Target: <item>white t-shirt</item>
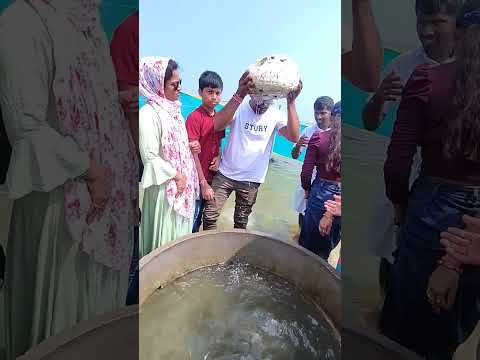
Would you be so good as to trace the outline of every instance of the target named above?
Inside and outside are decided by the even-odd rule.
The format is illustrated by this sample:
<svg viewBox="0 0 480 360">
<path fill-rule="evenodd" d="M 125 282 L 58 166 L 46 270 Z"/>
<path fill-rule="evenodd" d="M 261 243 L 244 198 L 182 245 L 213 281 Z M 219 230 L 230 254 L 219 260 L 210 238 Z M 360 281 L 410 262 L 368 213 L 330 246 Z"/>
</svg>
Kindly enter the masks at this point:
<svg viewBox="0 0 480 360">
<path fill-rule="evenodd" d="M 287 125 L 287 116 L 272 105 L 264 114 L 259 115 L 254 112 L 251 107 L 247 99 L 238 108 L 230 125 L 230 132 L 228 141 L 221 157 L 221 162 L 219 168 L 220 173 L 229 178 L 238 181 L 244 181 L 260 183 L 264 182 L 267 172 L 272 152 L 275 135 L 279 130 Z"/>
<path fill-rule="evenodd" d="M 305 194 L 304 190 L 301 185 L 300 180 L 297 185 L 297 189 L 294 193 L 293 204 L 293 208 L 296 213 L 304 214 L 306 207 L 306 203 Z M 316 123 L 306 128 L 305 128 L 301 135 L 302 136 L 306 136 L 309 140 L 316 131 L 325 131 L 318 127 Z M 312 175 L 312 183 L 316 176 L 316 168 L 314 168 Z M 305 150 L 306 146 L 302 146 L 300 150 L 301 151 Z"/>
<path fill-rule="evenodd" d="M 393 221 L 394 213 L 393 206 L 386 197 L 383 183 L 383 186 L 372 198 L 374 205 L 369 227 L 370 231 L 368 238 L 370 242 L 370 247 L 372 251 L 376 256 L 383 257 L 393 263 L 392 253 L 396 247 L 397 229 Z M 414 70 L 420 65 L 426 64 L 439 65 L 439 63 L 428 57 L 422 46 L 418 47 L 403 54 L 392 60 L 382 72 L 382 82 L 393 70 L 404 86 L 406 84 Z M 419 175 L 421 170 L 421 153 L 419 147 L 413 161 L 410 179 L 410 185 L 412 185 Z M 397 111 L 401 99 L 395 101 L 385 102 L 383 110 L 384 114 Z M 377 155 L 386 158 L 386 150 L 381 154 Z M 450 62 L 455 59 L 449 59 L 445 62 Z"/>
</svg>

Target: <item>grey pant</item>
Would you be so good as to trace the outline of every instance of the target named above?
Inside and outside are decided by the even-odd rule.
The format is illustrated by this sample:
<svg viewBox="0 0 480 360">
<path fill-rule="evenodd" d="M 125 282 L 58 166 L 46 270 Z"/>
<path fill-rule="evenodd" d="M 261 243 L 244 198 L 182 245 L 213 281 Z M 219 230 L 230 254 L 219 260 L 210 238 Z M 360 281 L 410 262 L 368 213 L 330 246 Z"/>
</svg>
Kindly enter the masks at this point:
<svg viewBox="0 0 480 360">
<path fill-rule="evenodd" d="M 217 228 L 217 221 L 223 207 L 232 192 L 235 191 L 234 228 L 242 229 L 246 229 L 248 222 L 248 218 L 256 201 L 258 190 L 260 183 L 233 180 L 225 176 L 218 172 L 213 179 L 212 184 L 212 188 L 215 194 L 214 200 L 210 201 L 206 201 L 203 217 L 203 230 L 212 230 Z"/>
</svg>

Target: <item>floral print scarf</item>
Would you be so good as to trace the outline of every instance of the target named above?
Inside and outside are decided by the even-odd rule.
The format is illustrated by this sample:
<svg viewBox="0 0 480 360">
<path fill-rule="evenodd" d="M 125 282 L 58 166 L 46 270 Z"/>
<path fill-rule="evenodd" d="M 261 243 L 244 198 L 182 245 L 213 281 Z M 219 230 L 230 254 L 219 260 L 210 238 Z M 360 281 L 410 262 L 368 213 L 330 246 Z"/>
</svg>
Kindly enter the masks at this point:
<svg viewBox="0 0 480 360">
<path fill-rule="evenodd" d="M 186 189 L 180 194 L 178 193 L 176 183 L 173 179 L 169 180 L 166 185 L 166 196 L 168 202 L 178 214 L 186 218 L 193 218 L 195 207 L 195 201 L 199 192 L 198 183 L 198 177 L 194 161 L 189 145 L 188 137 L 180 107 L 180 101 L 171 101 L 166 98 L 164 92 L 165 73 L 170 59 L 163 57 L 146 57 L 141 59 L 140 64 L 140 77 L 139 84 L 140 92 L 148 101 L 148 102 L 156 111 L 161 120 L 162 131 L 161 144 L 161 150 L 164 158 L 172 164 L 176 170 L 186 177 Z"/>
<path fill-rule="evenodd" d="M 65 216 L 68 230 L 73 239 L 79 243 L 81 249 L 89 254 L 98 262 L 106 266 L 117 270 L 129 266 L 133 248 L 133 226 L 138 220 L 138 165 L 135 146 L 131 136 L 128 124 L 120 105 L 117 84 L 107 38 L 101 26 L 99 8 L 100 0 L 29 0 L 27 1 L 38 14 L 45 25 L 52 41 L 52 53 L 55 66 L 52 90 L 58 121 L 58 131 L 64 136 L 71 136 L 81 149 L 105 168 L 110 190 L 110 197 L 104 209 L 93 208 L 86 182 L 80 178 L 72 179 L 64 183 L 64 198 Z"/>
</svg>

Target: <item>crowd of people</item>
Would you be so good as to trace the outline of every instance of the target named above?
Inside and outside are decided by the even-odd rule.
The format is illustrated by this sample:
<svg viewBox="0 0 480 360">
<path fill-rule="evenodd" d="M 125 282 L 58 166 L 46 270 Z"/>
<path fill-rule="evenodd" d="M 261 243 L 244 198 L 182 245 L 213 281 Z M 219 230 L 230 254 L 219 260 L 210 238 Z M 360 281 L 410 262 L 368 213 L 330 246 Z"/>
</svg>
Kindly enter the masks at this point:
<svg viewBox="0 0 480 360">
<path fill-rule="evenodd" d="M 286 97 L 287 111 L 286 115 L 274 107 L 271 100 L 251 94 L 254 86 L 248 72 L 244 73 L 240 79 L 237 91 L 221 110 L 217 112 L 215 107 L 220 103 L 223 89 L 223 82 L 220 76 L 212 71 L 206 71 L 198 78 L 198 93 L 203 103 L 183 120 L 180 101 L 181 82 L 177 62 L 172 59 L 160 57 L 147 57 L 140 60 L 140 93 L 147 101 L 139 113 L 139 148 L 144 168 L 141 184 L 143 190 L 142 219 L 140 226 L 140 257 L 145 256 L 155 249 L 188 234 L 217 228 L 217 222 L 225 203 L 231 194 L 235 191 L 235 206 L 233 218 L 233 228 L 246 230 L 249 216 L 255 204 L 258 192 L 267 175 L 276 133 L 295 144 L 292 154 L 296 159 L 303 147 L 308 146 L 301 176 L 302 190 L 302 199 L 308 199 L 299 243 L 309 250 L 326 259 L 340 239 L 340 213 L 326 206 L 326 201 L 331 201 L 330 207 L 336 207 L 338 200 L 333 197 L 340 194 L 341 140 L 340 103 L 335 107 L 332 99 L 327 97 L 319 98 L 314 105 L 316 122 L 299 141 L 300 124 L 295 102 L 302 89 L 302 83 Z M 227 126 L 231 129 L 223 152 L 221 147 Z"/>
<path fill-rule="evenodd" d="M 7 359 L 13 359 L 44 340 L 86 319 L 138 302 L 138 258 L 178 238 L 197 231 L 214 229 L 227 199 L 235 192 L 234 228 L 246 229 L 259 191 L 266 178 L 276 134 L 292 142 L 292 158 L 306 152 L 294 201 L 300 224 L 299 244 L 326 260 L 341 238 L 341 105 L 325 95 L 314 102 L 315 123 L 300 134 L 300 122 L 295 106 L 303 84 L 286 96 L 287 115 L 274 108 L 271 101 L 251 94 L 254 86 L 248 72 L 242 75 L 234 96 L 217 112 L 224 84 L 217 72 L 205 71 L 197 81 L 202 104 L 184 120 L 179 101 L 182 80 L 175 60 L 161 57 L 138 59 L 138 11 L 117 28 L 110 47 L 100 22 L 99 1 L 48 0 L 31 2 L 15 1 L 0 16 L 0 101 L 2 118 L 10 149 L 5 183 L 14 202 L 7 243 L 5 281 L 5 328 Z M 415 0 L 419 46 L 395 59 L 381 73 L 382 47 L 369 0 L 352 0 L 353 24 L 351 42 L 342 45 L 342 75 L 354 85 L 372 93 L 362 113 L 365 129 L 376 131 L 389 113 L 395 113 L 395 123 L 384 165 L 385 190 L 371 202 L 378 204 L 371 249 L 381 260 L 379 280 L 383 295 L 379 332 L 430 360 L 449 359 L 478 325 L 480 293 L 480 148 L 477 143 L 480 136 L 480 0 Z M 144 192 L 142 211 L 138 213 L 138 182 Z M 228 126 L 231 132 L 222 152 L 220 146 Z M 148 101 L 139 111 L 138 90 Z M 342 29 L 342 38 L 349 39 L 349 30 Z"/>
<path fill-rule="evenodd" d="M 286 97 L 287 114 L 272 106 L 272 101 L 250 94 L 253 84 L 248 72 L 241 76 L 237 92 L 220 111 L 214 110 L 222 95 L 223 83 L 219 75 L 211 71 L 204 72 L 199 79 L 199 93 L 203 104 L 184 120 L 178 100 L 181 88 L 178 65 L 174 60 L 162 57 L 138 59 L 138 11 L 128 16 L 115 31 L 110 45 L 100 22 L 99 2 L 53 1 L 30 4 L 18 1 L 9 6 L 0 17 L 1 36 L 0 67 L 2 74 L 0 81 L 2 120 L 11 157 L 3 161 L 6 189 L 14 200 L 7 247 L 5 282 L 5 330 L 7 359 L 14 358 L 51 336 L 102 313 L 114 311 L 126 305 L 138 303 L 138 260 L 154 249 L 189 233 L 216 228 L 218 219 L 226 200 L 235 191 L 234 228 L 246 229 L 260 187 L 265 180 L 276 135 L 282 136 L 294 144 L 298 141 L 300 125 L 295 102 L 302 89 L 302 83 Z M 307 151 L 311 169 L 317 166 L 317 178 L 311 186 L 312 174 L 304 173 L 305 195 L 310 194 L 311 203 L 330 200 L 331 204 L 321 211 L 313 208 L 306 222 L 314 235 L 333 243 L 328 234 L 338 234 L 338 200 L 332 196 L 316 199 L 317 184 L 324 180 L 336 186 L 335 194 L 339 193 L 340 147 L 340 113 L 338 109 L 332 118 L 332 125 L 321 137 L 312 132 Z M 302 245 L 313 251 L 311 235 L 304 231 Z M 230 135 L 223 153 L 220 146 L 226 127 L 230 127 Z M 138 182 L 144 191 L 142 211 L 138 211 Z M 147 104 L 139 109 L 138 92 L 147 98 Z M 7 35 L 12 33 L 24 36 L 19 44 Z M 20 31 L 20 23 L 30 23 L 29 31 Z M 331 103 L 327 109 L 329 121 L 333 107 Z"/>
</svg>

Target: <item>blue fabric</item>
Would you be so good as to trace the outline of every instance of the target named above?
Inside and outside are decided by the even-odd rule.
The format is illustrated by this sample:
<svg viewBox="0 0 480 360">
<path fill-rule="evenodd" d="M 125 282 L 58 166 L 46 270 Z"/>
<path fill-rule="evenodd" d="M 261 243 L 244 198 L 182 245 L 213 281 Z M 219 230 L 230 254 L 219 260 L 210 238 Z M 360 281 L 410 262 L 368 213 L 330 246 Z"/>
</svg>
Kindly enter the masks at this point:
<svg viewBox="0 0 480 360">
<path fill-rule="evenodd" d="M 334 107 L 332 111 L 332 116 L 340 115 L 341 117 L 341 101 L 337 102 L 334 106 Z"/>
<path fill-rule="evenodd" d="M 341 235 L 341 217 L 334 217 L 333 223 L 329 235 L 325 236 L 321 235 L 319 231 L 319 223 L 325 212 L 324 204 L 328 200 L 333 200 L 335 195 L 340 195 L 341 189 L 337 183 L 331 182 L 316 178 L 312 186 L 310 193 L 300 234 L 299 244 L 309 250 L 326 260 L 327 260 L 331 252 L 339 243 Z"/>
<path fill-rule="evenodd" d="M 201 105 L 202 101 L 201 99 L 192 96 L 185 93 L 180 93 L 181 111 L 184 119 L 187 119 L 188 115 Z M 274 153 L 291 159 L 292 143 L 288 140 L 282 136 L 275 136 L 275 139 L 273 149 Z M 223 138 L 221 142 L 221 147 L 223 151 L 227 143 L 229 135 L 229 127 L 225 128 L 226 134 L 225 138 Z M 143 96 L 139 96 L 139 104 L 140 108 L 146 104 L 146 100 Z M 303 162 L 304 158 L 306 152 L 304 150 L 300 155 L 295 161 Z M 300 133 L 301 133 L 311 124 L 300 124 Z M 219 112 L 224 106 L 219 104 L 215 109 Z"/>
<path fill-rule="evenodd" d="M 194 216 L 194 221 L 192 231 L 192 233 L 195 233 L 199 231 L 202 222 L 202 218 L 205 205 L 203 198 L 198 200 L 196 200 L 196 204 Z"/>
<path fill-rule="evenodd" d="M 132 305 L 138 304 L 139 300 L 139 239 L 139 227 L 135 225 L 134 230 L 134 243 L 133 252 L 130 269 L 129 283 L 129 287 L 127 295 L 126 304 L 127 306 Z"/>
<path fill-rule="evenodd" d="M 428 178 L 421 176 L 415 183 L 410 194 L 405 223 L 402 225 L 398 242 L 398 250 L 395 263 L 392 270 L 392 277 L 388 287 L 384 307 L 381 314 L 380 327 L 384 334 L 428 359 L 451 359 L 456 348 L 470 335 L 478 321 L 480 313 L 479 309 L 480 277 L 479 268 L 465 267 L 460 279 L 456 302 L 451 310 L 442 312 L 438 315 L 433 312 L 426 295 L 429 278 L 437 266 L 437 262 L 445 253 L 439 241 L 441 232 L 452 226 L 462 228 L 463 224 L 461 218 L 463 214 L 474 215 L 480 211 L 480 199 L 478 189 L 470 189 L 456 185 L 435 182 Z"/>
</svg>

